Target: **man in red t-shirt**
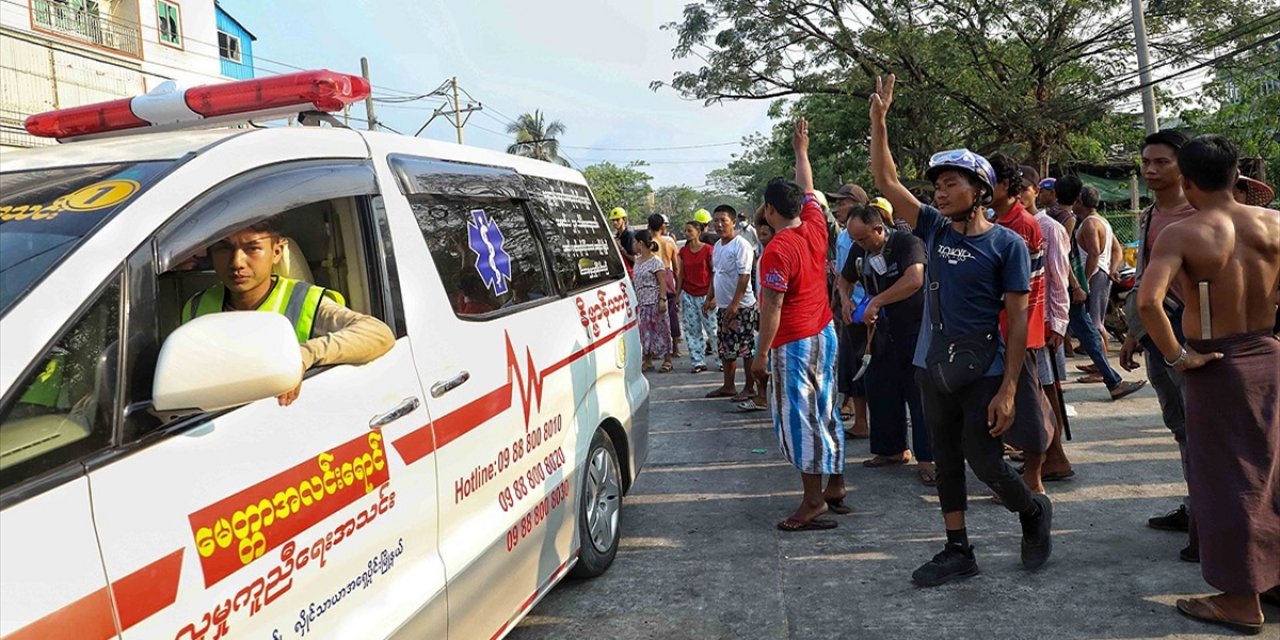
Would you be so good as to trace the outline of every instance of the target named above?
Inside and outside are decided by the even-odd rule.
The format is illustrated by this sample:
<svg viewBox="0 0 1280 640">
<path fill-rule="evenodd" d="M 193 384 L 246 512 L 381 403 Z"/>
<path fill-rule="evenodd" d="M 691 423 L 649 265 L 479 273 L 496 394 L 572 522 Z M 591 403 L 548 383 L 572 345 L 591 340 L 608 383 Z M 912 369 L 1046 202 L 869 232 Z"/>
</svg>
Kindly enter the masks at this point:
<svg viewBox="0 0 1280 640">
<path fill-rule="evenodd" d="M 1039 379 L 1039 360 L 1045 358 L 1045 292 L 1044 269 L 1045 243 L 1040 225 L 1018 200 L 1017 196 L 1023 191 L 1024 178 L 1020 164 L 1004 154 L 995 154 L 989 157 L 997 178 L 991 206 L 996 211 L 996 223 L 1015 232 L 1026 244 L 1030 260 L 1030 291 L 1028 299 L 1028 319 L 1027 354 L 1015 393 L 1015 419 L 1012 427 L 1004 436 L 1005 442 L 1022 451 L 1025 459 L 1023 479 L 1032 493 L 1044 493 L 1041 475 L 1045 454 L 1053 438 L 1054 426 L 1048 418 L 1051 408 L 1041 390 L 1042 383 Z M 1000 315 L 1001 331 L 1007 333 L 1007 317 L 1003 310 Z"/>
<path fill-rule="evenodd" d="M 844 433 L 836 413 L 834 373 L 837 353 L 837 338 L 828 299 L 825 265 L 829 238 L 825 218 L 813 195 L 812 172 L 808 156 L 808 122 L 801 118 L 795 123 L 792 144 L 796 159 L 796 182 L 775 179 L 765 187 L 763 213 L 775 234 L 760 260 L 761 300 L 759 347 L 751 368 L 757 380 L 768 380 L 769 403 L 782 453 L 802 472 L 803 501 L 792 515 L 777 525 L 781 531 L 794 531 L 835 528 L 836 521 L 819 517 L 828 512 L 847 515 L 851 510 L 844 502 Z M 824 490 L 823 475 L 830 476 Z"/>
<path fill-rule="evenodd" d="M 678 277 L 677 288 L 679 292 L 681 320 L 692 366 L 692 373 L 706 372 L 705 357 L 710 354 L 709 343 L 716 338 L 716 318 L 714 312 L 703 311 L 712 277 L 712 246 L 703 242 L 701 238 L 706 228 L 705 224 L 695 221 L 689 221 L 684 228 L 686 243 L 679 251 L 679 261 L 684 266 Z"/>
</svg>

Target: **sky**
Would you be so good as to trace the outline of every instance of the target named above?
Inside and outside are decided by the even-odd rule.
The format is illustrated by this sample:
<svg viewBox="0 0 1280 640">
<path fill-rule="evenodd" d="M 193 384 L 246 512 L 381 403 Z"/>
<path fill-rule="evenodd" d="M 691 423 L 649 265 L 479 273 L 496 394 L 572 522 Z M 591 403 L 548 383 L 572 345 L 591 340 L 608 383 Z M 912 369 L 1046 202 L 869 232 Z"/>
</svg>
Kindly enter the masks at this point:
<svg viewBox="0 0 1280 640">
<path fill-rule="evenodd" d="M 452 77 L 485 108 L 473 115 L 463 131 L 467 145 L 503 150 L 512 141 L 504 126 L 520 114 L 540 109 L 546 118 L 562 121 L 567 131 L 561 138 L 562 152 L 579 168 L 607 159 L 618 164 L 643 159 L 656 187 L 679 184 L 702 187 L 707 172 L 726 165 L 742 148 L 736 144 L 684 150 L 621 151 L 627 149 L 739 143 L 744 135 L 770 129 L 766 101 L 737 102 L 706 107 L 699 101 L 687 101 L 670 89 L 649 90 L 651 80 L 670 80 L 674 71 L 696 68 L 693 61 L 671 59 L 676 35 L 659 27 L 680 19 L 685 0 L 433 0 L 309 1 L 219 0 L 222 6 L 256 36 L 254 54 L 259 72 L 288 72 L 286 65 L 360 73 L 360 56 L 368 57 L 375 96 L 427 94 Z M 418 130 L 442 100 L 435 98 L 402 105 L 375 103 L 377 120 L 407 135 Z M 455 130 L 444 118 L 438 118 L 421 136 L 455 142 Z M 351 112 L 352 117 L 364 117 L 362 105 Z"/>
</svg>

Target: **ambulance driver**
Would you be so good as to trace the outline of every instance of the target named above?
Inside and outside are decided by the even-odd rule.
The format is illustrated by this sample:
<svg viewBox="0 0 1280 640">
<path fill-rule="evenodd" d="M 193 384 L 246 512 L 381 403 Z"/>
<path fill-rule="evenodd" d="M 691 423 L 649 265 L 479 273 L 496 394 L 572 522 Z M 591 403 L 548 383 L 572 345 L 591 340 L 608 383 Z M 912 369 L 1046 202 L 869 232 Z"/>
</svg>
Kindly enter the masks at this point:
<svg viewBox="0 0 1280 640">
<path fill-rule="evenodd" d="M 208 253 L 220 282 L 187 301 L 182 310 L 183 323 L 195 317 L 217 312 L 259 310 L 284 314 L 293 325 L 300 344 L 304 372 L 312 366 L 342 364 L 365 364 L 387 353 L 394 346 L 394 337 L 389 327 L 376 318 L 345 308 L 340 293 L 317 286 L 272 274 L 272 267 L 281 261 L 285 242 L 269 221 L 263 221 L 236 232 L 210 246 Z M 301 386 L 277 396 L 280 406 L 287 406 L 298 397 Z"/>
</svg>

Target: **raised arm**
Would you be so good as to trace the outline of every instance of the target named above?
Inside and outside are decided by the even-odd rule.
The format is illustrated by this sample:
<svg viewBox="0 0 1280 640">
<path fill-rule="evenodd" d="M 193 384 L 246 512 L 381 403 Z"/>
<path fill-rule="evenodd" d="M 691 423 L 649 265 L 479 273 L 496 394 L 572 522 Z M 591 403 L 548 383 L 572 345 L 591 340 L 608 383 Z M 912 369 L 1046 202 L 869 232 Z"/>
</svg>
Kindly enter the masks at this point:
<svg viewBox="0 0 1280 640">
<path fill-rule="evenodd" d="M 871 132 L 870 152 L 871 168 L 876 187 L 893 206 L 895 215 L 902 218 L 912 227 L 916 226 L 920 205 L 919 201 L 900 183 L 889 146 L 886 120 L 888 110 L 892 102 L 896 78 L 892 73 L 884 84 L 878 76 L 876 82 L 876 90 L 870 98 L 870 110 Z"/>
<path fill-rule="evenodd" d="M 810 194 L 814 190 L 812 171 L 808 154 L 809 140 L 807 119 L 801 117 L 795 121 L 792 142 L 793 151 L 795 155 L 795 180 L 805 194 Z"/>
</svg>

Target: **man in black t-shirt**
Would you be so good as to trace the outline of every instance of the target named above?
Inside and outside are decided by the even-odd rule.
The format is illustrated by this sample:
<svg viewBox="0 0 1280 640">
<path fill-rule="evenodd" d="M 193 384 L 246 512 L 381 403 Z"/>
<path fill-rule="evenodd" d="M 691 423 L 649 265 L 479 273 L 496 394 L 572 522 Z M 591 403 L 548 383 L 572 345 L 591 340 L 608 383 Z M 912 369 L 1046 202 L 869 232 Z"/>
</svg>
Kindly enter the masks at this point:
<svg viewBox="0 0 1280 640">
<path fill-rule="evenodd" d="M 854 330 L 878 328 L 868 346 L 872 358 L 864 375 L 870 413 L 870 450 L 875 456 L 863 464 L 871 468 L 909 463 L 914 449 L 920 480 L 928 486 L 934 485 L 933 457 L 912 361 L 923 313 L 923 286 L 926 255 L 923 243 L 913 234 L 887 227 L 879 210 L 868 206 L 856 206 L 849 214 L 847 232 L 854 241 L 838 282 L 845 318 L 854 316 L 855 308 L 849 297 L 855 283 L 861 282 L 870 299 L 862 313 L 862 325 L 854 324 Z M 908 410 L 914 446 L 907 448 Z M 881 318 L 889 322 L 876 324 Z"/>
<path fill-rule="evenodd" d="M 633 233 L 629 228 L 627 212 L 621 207 L 616 207 L 609 213 L 609 220 L 615 232 L 615 239 L 620 249 L 629 270 L 634 264 L 635 254 Z"/>
</svg>

